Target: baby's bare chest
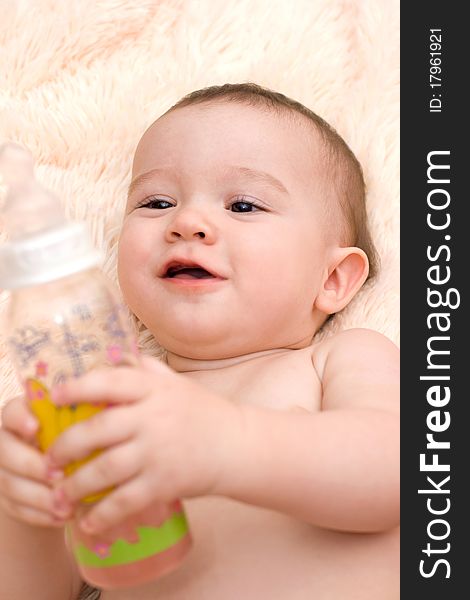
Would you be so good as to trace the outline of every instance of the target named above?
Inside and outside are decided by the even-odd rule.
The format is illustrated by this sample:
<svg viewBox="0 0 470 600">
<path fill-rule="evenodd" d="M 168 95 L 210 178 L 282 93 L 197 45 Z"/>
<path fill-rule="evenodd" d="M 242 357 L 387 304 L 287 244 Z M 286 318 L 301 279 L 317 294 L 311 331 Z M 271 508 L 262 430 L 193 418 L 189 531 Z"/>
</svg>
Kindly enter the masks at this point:
<svg viewBox="0 0 470 600">
<path fill-rule="evenodd" d="M 312 363 L 310 347 L 302 350 L 292 351 L 281 354 L 266 356 L 231 367 L 210 372 L 203 372 L 191 373 L 187 375 L 213 390 L 236 402 L 268 407 L 277 410 L 303 409 L 312 412 L 319 410 L 321 405 L 321 383 Z"/>
</svg>

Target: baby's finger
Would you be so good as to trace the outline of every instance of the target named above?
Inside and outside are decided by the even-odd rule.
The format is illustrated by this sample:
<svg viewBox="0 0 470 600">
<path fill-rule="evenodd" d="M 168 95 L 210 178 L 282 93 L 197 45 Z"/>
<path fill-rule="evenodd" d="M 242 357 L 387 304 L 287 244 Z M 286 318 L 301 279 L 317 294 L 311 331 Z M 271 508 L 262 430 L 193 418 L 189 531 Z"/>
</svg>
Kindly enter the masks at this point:
<svg viewBox="0 0 470 600">
<path fill-rule="evenodd" d="M 142 478 L 137 477 L 122 485 L 99 502 L 90 509 L 86 516 L 81 519 L 79 524 L 83 531 L 90 534 L 101 533 L 114 526 L 120 523 L 130 516 L 145 508 L 149 503 L 148 489 Z"/>
<path fill-rule="evenodd" d="M 72 503 L 122 483 L 139 473 L 139 461 L 132 444 L 123 444 L 107 450 L 79 468 L 75 473 L 60 483 L 54 491 L 54 498 L 59 502 L 64 497 Z"/>
<path fill-rule="evenodd" d="M 49 474 L 46 459 L 40 451 L 22 441 L 13 433 L 5 429 L 0 431 L 0 467 L 4 468 L 21 476 L 45 482 Z"/>
<path fill-rule="evenodd" d="M 122 443 L 131 438 L 136 429 L 135 420 L 125 406 L 118 408 L 109 408 L 102 411 L 85 420 L 74 425 L 61 434 L 47 452 L 47 458 L 51 466 L 58 467 L 64 466 L 74 461 L 85 458 L 90 455 L 93 451 Z"/>
<path fill-rule="evenodd" d="M 39 428 L 39 422 L 30 409 L 26 400 L 21 395 L 12 399 L 6 404 L 2 410 L 2 426 L 7 429 L 24 438 L 30 440 L 34 438 Z"/>
<path fill-rule="evenodd" d="M 59 516 L 68 516 L 72 510 L 60 510 L 58 506 L 54 504 L 53 490 L 44 484 L 25 478 L 18 476 L 14 473 L 2 468 L 0 471 L 0 493 L 4 500 L 12 505 L 10 510 L 14 510 L 14 506 L 26 506 L 52 515 L 54 513 Z"/>
<path fill-rule="evenodd" d="M 150 376 L 145 370 L 132 367 L 113 367 L 109 368 L 92 370 L 79 378 L 69 380 L 62 384 L 55 386 L 52 391 L 52 400 L 59 405 L 82 403 L 122 403 L 135 402 L 141 399 L 151 392 Z"/>
<path fill-rule="evenodd" d="M 59 528 L 65 526 L 65 519 L 60 518 L 43 511 L 27 506 L 20 505 L 0 498 L 0 508 L 11 517 L 18 520 L 34 526 L 55 527 Z"/>
</svg>

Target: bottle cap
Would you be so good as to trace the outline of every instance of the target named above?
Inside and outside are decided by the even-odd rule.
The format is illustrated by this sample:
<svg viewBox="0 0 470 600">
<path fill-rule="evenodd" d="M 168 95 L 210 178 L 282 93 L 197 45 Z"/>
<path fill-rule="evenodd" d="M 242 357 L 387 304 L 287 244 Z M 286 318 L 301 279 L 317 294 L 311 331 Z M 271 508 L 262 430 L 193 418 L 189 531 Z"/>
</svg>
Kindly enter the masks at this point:
<svg viewBox="0 0 470 600">
<path fill-rule="evenodd" d="M 58 199 L 53 193 L 46 189 L 35 179 L 33 161 L 30 152 L 18 144 L 8 143 L 0 147 L 0 178 L 7 187 L 7 193 L 2 212 L 2 216 L 10 241 L 0 246 L 0 288 L 13 289 L 35 285 L 61 278 L 98 265 L 103 257 L 94 247 L 86 224 L 67 220 Z"/>
</svg>

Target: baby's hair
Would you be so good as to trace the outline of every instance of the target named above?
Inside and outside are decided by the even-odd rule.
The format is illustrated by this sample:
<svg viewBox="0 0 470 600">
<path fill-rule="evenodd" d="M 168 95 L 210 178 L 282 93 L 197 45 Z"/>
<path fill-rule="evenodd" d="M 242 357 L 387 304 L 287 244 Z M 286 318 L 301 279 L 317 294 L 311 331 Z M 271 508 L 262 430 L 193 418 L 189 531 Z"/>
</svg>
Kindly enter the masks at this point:
<svg viewBox="0 0 470 600">
<path fill-rule="evenodd" d="M 221 100 L 232 101 L 276 111 L 301 114 L 312 122 L 323 141 L 326 166 L 335 189 L 343 221 L 341 243 L 361 248 L 369 259 L 369 280 L 377 274 L 379 263 L 378 255 L 369 230 L 365 199 L 366 193 L 362 168 L 356 157 L 344 140 L 327 122 L 302 104 L 282 94 L 254 83 L 249 82 L 237 84 L 228 84 L 208 87 L 194 91 L 182 98 L 165 113 L 187 106 Z M 329 210 L 333 217 L 334 211 Z"/>
</svg>

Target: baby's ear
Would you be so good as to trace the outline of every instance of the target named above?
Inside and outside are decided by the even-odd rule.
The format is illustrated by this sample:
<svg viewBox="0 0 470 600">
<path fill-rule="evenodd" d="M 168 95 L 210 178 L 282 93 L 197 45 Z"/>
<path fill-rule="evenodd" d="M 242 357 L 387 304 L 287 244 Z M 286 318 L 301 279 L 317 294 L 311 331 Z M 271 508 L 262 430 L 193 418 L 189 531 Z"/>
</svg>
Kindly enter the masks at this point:
<svg viewBox="0 0 470 600">
<path fill-rule="evenodd" d="M 345 248 L 336 248 L 329 267 L 327 276 L 317 296 L 315 303 L 316 308 L 327 314 L 333 314 L 340 311 L 347 305 L 362 286 L 367 278 L 369 267 L 367 255 L 360 248 L 354 247 L 349 247 Z"/>
</svg>

